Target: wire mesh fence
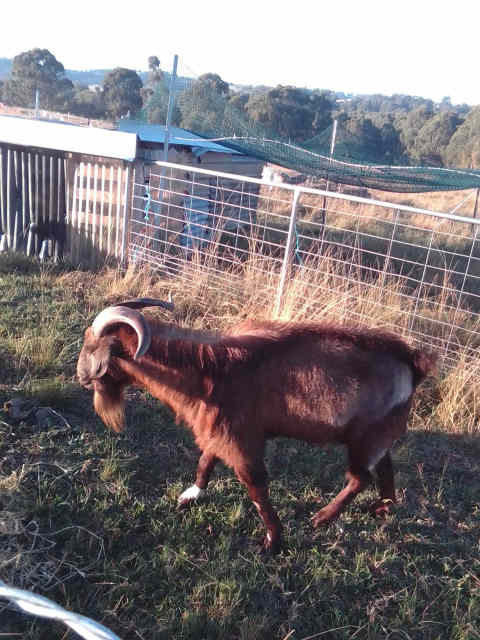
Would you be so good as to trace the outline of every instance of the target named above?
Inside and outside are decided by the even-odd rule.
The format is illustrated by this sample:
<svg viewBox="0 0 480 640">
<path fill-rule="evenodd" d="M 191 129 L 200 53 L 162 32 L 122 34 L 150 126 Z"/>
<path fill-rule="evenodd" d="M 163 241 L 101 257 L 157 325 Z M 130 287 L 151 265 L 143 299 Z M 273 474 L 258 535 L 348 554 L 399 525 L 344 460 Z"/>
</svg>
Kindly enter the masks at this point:
<svg viewBox="0 0 480 640">
<path fill-rule="evenodd" d="M 474 219 L 296 186 L 275 184 L 251 178 L 159 162 L 150 167 L 143 183 L 135 182 L 129 233 L 128 253 L 130 262 L 149 265 L 167 276 L 177 278 L 197 296 L 211 290 L 241 306 L 252 295 L 269 303 L 273 317 L 323 319 L 380 326 L 394 330 L 411 340 L 440 352 L 447 366 L 455 363 L 459 357 L 474 355 L 480 342 L 480 248 L 478 238 L 478 222 Z"/>
</svg>

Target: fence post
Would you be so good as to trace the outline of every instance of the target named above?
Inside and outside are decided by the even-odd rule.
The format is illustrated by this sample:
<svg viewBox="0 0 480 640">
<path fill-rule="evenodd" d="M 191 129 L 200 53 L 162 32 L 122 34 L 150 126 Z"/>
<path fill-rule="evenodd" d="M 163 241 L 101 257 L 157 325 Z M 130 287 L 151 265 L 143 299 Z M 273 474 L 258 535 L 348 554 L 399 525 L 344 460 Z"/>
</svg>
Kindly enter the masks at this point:
<svg viewBox="0 0 480 640">
<path fill-rule="evenodd" d="M 476 191 L 474 208 L 473 213 L 473 218 L 477 220 L 478 214 L 478 207 L 479 193 L 480 189 L 477 188 Z M 471 226 L 472 237 L 476 237 L 477 229 L 477 225 L 473 224 Z"/>
<path fill-rule="evenodd" d="M 301 193 L 299 189 L 295 188 L 293 195 L 293 197 L 288 232 L 284 256 L 276 298 L 274 314 L 275 318 L 279 316 L 283 298 L 286 283 L 290 273 L 291 266 L 293 261 L 295 237 L 297 215 L 298 209 L 298 204 Z"/>
<path fill-rule="evenodd" d="M 36 175 L 33 166 L 33 154 L 29 150 L 27 158 L 27 170 L 28 192 L 28 212 L 27 216 L 28 222 L 27 246 L 26 251 L 28 256 L 32 256 L 34 252 L 34 235 L 29 226 L 36 221 L 35 207 L 36 207 L 34 182 L 36 179 Z"/>
<path fill-rule="evenodd" d="M 5 147 L 0 146 L 0 225 L 3 231 L 3 235 L 2 238 L 5 238 L 4 242 L 6 242 L 6 230 L 7 210 L 6 206 L 7 180 L 7 173 L 6 169 L 7 157 L 7 152 Z"/>
<path fill-rule="evenodd" d="M 15 153 L 13 149 L 7 149 L 7 159 L 6 182 L 6 226 L 4 231 L 6 236 L 6 241 L 8 249 L 12 249 L 13 229 L 15 213 L 15 187 L 14 178 L 13 155 Z"/>
<path fill-rule="evenodd" d="M 14 208 L 13 229 L 11 241 L 11 247 L 12 251 L 17 252 L 19 247 L 18 246 L 19 239 L 21 235 L 21 231 L 20 214 L 21 214 L 20 201 L 19 181 L 20 173 L 20 151 L 16 150 L 13 153 L 13 196 Z"/>
<path fill-rule="evenodd" d="M 129 190 L 130 173 L 128 164 L 124 170 L 125 174 L 125 179 L 123 211 L 123 222 L 121 242 L 121 255 L 120 253 L 121 264 L 124 265 L 126 260 L 126 248 L 127 232 L 127 228 L 129 221 L 130 216 L 128 215 L 129 203 Z"/>
</svg>

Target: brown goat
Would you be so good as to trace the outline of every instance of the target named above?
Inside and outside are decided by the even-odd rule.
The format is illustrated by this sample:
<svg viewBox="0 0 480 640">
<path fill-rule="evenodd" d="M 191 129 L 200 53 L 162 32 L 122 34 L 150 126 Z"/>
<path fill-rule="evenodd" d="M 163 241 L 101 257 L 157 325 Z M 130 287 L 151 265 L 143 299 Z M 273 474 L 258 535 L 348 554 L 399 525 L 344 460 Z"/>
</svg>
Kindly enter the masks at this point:
<svg viewBox="0 0 480 640">
<path fill-rule="evenodd" d="M 332 521 L 371 480 L 371 470 L 376 471 L 380 498 L 372 510 L 380 515 L 387 512 L 395 499 L 393 468 L 389 451 L 394 441 L 404 434 L 414 390 L 435 363 L 433 356 L 411 348 L 398 337 L 376 330 L 349 329 L 323 324 L 286 324 L 266 322 L 249 322 L 224 335 L 190 331 L 154 320 L 148 320 L 135 309 L 156 305 L 169 307 L 168 303 L 147 299 L 138 299 L 105 309 L 86 331 L 77 369 L 80 384 L 94 390 L 94 408 L 106 425 L 118 433 L 125 427 L 123 390 L 130 384 L 145 389 L 168 406 L 191 428 L 202 454 L 198 465 L 195 484 L 180 495 L 179 505 L 183 506 L 195 500 L 204 492 L 215 464 L 219 459 L 232 468 L 246 488 L 267 529 L 263 548 L 277 550 L 282 526 L 269 500 L 264 455 L 265 439 L 277 436 L 290 437 L 321 445 L 332 443 L 346 445 L 349 462 L 346 487 L 312 519 L 315 526 Z"/>
</svg>

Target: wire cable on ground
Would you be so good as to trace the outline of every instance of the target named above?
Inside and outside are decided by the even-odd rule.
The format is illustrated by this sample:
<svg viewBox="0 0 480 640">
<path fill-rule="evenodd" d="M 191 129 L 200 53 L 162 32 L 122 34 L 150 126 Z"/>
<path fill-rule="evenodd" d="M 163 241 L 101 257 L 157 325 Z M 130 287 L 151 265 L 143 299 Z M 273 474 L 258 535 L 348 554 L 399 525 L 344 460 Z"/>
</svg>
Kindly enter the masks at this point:
<svg viewBox="0 0 480 640">
<path fill-rule="evenodd" d="M 62 622 L 69 627 L 86 640 L 120 640 L 120 638 L 111 631 L 102 625 L 84 616 L 68 611 L 52 601 L 42 596 L 37 595 L 22 589 L 10 587 L 0 580 L 0 598 L 4 598 L 12 602 L 21 610 L 27 613 L 41 617 Z"/>
</svg>

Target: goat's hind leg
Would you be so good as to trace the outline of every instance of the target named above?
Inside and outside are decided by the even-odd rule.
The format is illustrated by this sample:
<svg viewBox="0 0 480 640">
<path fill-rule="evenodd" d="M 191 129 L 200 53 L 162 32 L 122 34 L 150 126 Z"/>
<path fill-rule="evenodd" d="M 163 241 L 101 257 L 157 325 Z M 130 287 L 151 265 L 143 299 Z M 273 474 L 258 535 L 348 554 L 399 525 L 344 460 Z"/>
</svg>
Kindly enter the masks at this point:
<svg viewBox="0 0 480 640">
<path fill-rule="evenodd" d="M 352 464 L 346 475 L 348 482 L 347 486 L 326 506 L 316 513 L 312 518 L 312 522 L 314 527 L 326 524 L 336 519 L 346 507 L 371 481 L 371 476 L 367 469 L 360 467 L 352 467 Z"/>
<path fill-rule="evenodd" d="M 326 523 L 336 518 L 353 499 L 360 492 L 368 485 L 371 480 L 370 470 L 375 470 L 377 474 L 380 499 L 371 508 L 376 515 L 384 515 L 389 512 L 390 505 L 395 502 L 395 496 L 393 470 L 392 462 L 389 451 L 395 440 L 402 436 L 405 432 L 411 402 L 410 398 L 408 401 L 394 408 L 381 422 L 370 426 L 363 437 L 354 437 L 348 442 L 349 470 L 347 474 L 348 484 L 337 496 L 333 501 L 317 513 L 313 518 L 314 527 Z"/>
<path fill-rule="evenodd" d="M 214 467 L 219 458 L 209 453 L 202 453 L 198 463 L 195 484 L 188 488 L 179 496 L 177 504 L 178 508 L 181 509 L 185 508 L 197 500 L 204 495 L 207 485 Z"/>
<path fill-rule="evenodd" d="M 381 459 L 375 466 L 375 471 L 377 475 L 377 481 L 380 499 L 371 505 L 370 510 L 373 515 L 384 516 L 390 512 L 391 507 L 396 501 L 395 493 L 394 476 L 392 461 L 390 453 L 387 451 Z"/>
<path fill-rule="evenodd" d="M 404 435 L 407 429 L 407 424 L 411 403 L 411 398 L 406 403 L 394 408 L 385 419 L 378 432 L 375 438 L 378 447 L 384 447 L 374 456 L 376 459 L 375 464 L 368 467 L 374 469 L 377 475 L 377 481 L 379 493 L 379 500 L 371 505 L 370 510 L 372 514 L 379 516 L 385 516 L 390 512 L 392 504 L 396 503 L 394 476 L 392 461 L 390 453 L 390 449 L 394 442 L 396 440 Z M 377 456 L 382 451 L 384 455 Z"/>
<path fill-rule="evenodd" d="M 325 507 L 318 512 L 312 519 L 315 527 L 329 522 L 335 519 L 356 496 L 365 489 L 372 479 L 370 470 L 374 469 L 377 475 L 378 486 L 380 497 L 369 509 L 374 515 L 383 516 L 389 513 L 391 505 L 395 502 L 395 495 L 393 469 L 391 457 L 388 448 L 392 443 L 392 439 L 388 438 L 386 445 L 377 453 L 378 447 L 370 447 L 356 443 L 349 446 L 349 470 L 346 475 L 348 482 L 347 486 Z"/>
</svg>

